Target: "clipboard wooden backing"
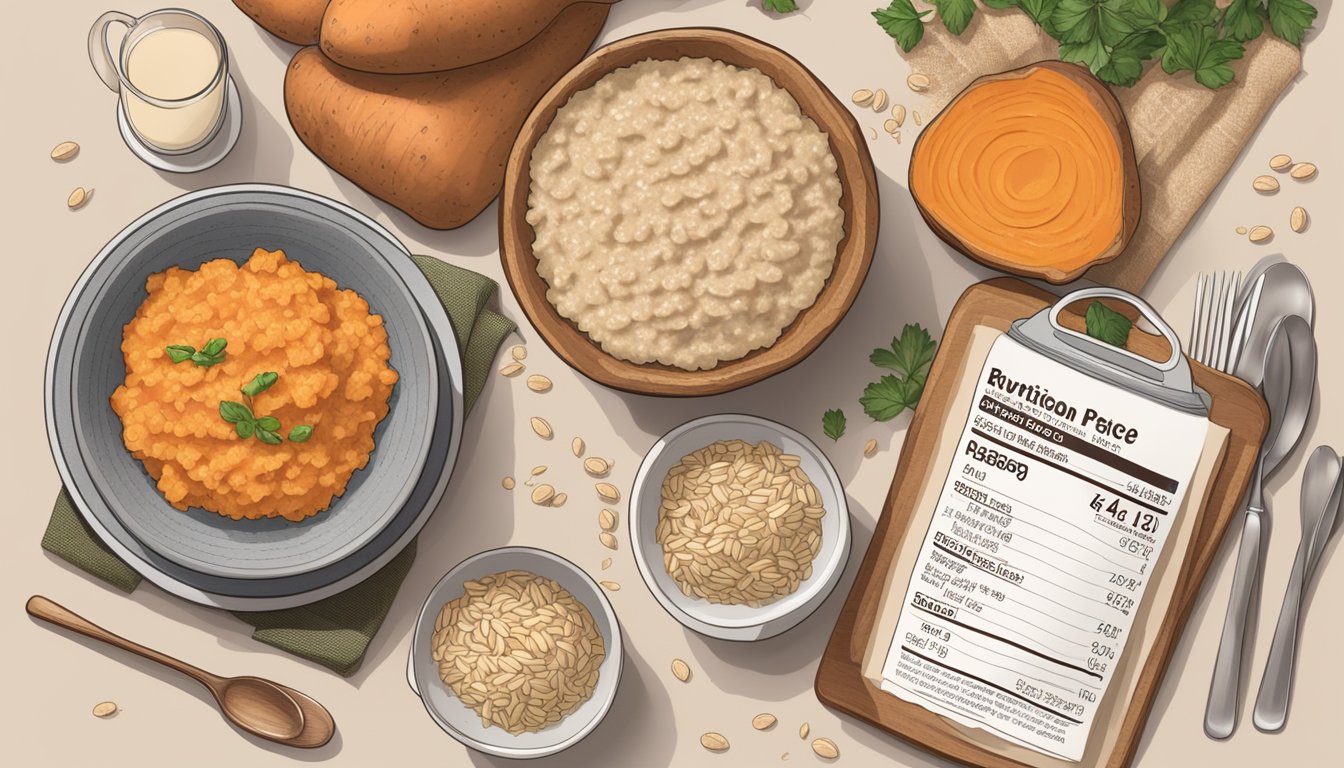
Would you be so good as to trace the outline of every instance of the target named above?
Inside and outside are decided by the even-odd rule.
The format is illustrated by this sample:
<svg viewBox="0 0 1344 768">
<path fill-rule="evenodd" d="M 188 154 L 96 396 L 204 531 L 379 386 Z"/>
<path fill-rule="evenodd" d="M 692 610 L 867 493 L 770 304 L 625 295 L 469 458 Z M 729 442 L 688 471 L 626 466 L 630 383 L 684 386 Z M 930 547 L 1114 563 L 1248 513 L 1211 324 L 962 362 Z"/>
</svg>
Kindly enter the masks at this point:
<svg viewBox="0 0 1344 768">
<path fill-rule="evenodd" d="M 947 758 L 981 768 L 1022 768 L 1026 764 L 991 752 L 962 738 L 948 722 L 920 706 L 883 691 L 862 675 L 863 657 L 877 620 L 883 584 L 908 528 L 922 479 L 927 473 L 939 433 L 945 426 L 961 359 L 967 354 L 974 327 L 981 325 L 1006 331 L 1016 319 L 1026 317 L 1055 302 L 1059 297 L 1014 278 L 998 278 L 974 285 L 963 294 L 953 309 L 919 406 L 907 430 L 899 464 L 872 539 L 819 666 L 814 688 L 822 703 Z M 1194 382 L 1212 396 L 1211 420 L 1229 429 L 1223 461 L 1214 474 L 1179 569 L 1177 584 L 1148 657 L 1143 659 L 1138 683 L 1127 705 L 1115 748 L 1097 764 L 1109 768 L 1124 768 L 1131 763 L 1163 676 L 1222 537 L 1239 506 L 1268 424 L 1268 412 L 1260 395 L 1245 382 L 1191 361 Z M 1135 330 L 1131 332 L 1128 349 L 1158 359 L 1170 353 L 1164 340 Z M 1067 327 L 1083 330 L 1082 316 L 1066 310 L 1059 321 Z"/>
</svg>

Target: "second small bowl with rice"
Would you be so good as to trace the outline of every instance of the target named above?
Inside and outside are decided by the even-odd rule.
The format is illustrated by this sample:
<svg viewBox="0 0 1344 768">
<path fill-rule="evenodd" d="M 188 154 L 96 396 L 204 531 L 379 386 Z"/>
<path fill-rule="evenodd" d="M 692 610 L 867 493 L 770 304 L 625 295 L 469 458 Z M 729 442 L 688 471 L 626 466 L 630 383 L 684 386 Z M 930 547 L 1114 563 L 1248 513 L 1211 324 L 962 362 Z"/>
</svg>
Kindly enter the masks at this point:
<svg viewBox="0 0 1344 768">
<path fill-rule="evenodd" d="M 840 580 L 850 552 L 850 525 L 843 485 L 826 457 L 810 439 L 782 424 L 750 415 L 726 414 L 698 418 L 668 432 L 650 449 L 636 475 L 631 497 L 629 530 L 636 563 L 649 590 L 664 609 L 686 627 L 710 637 L 749 642 L 772 637 L 800 624 L 821 605 Z"/>
</svg>

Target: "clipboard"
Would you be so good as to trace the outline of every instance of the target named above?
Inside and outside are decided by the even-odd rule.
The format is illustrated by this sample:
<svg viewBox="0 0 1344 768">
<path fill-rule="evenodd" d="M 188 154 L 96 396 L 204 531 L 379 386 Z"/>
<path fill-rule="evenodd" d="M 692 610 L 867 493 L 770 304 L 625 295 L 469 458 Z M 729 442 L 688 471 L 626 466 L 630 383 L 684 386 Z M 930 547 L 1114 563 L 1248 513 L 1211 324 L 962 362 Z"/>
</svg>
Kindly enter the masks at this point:
<svg viewBox="0 0 1344 768">
<path fill-rule="evenodd" d="M 1201 498 L 1191 499 L 1186 511 L 1196 513 L 1186 546 L 1178 552 L 1173 541 L 1168 566 L 1175 574 L 1175 585 L 1165 603 L 1150 605 L 1155 632 L 1143 656 L 1134 659 L 1130 689 L 1120 686 L 1109 693 L 1126 697 L 1113 703 L 1119 725 L 1110 747 L 1073 764 L 1017 749 L 1018 759 L 985 746 L 985 739 L 972 738 L 970 730 L 878 688 L 864 673 L 864 661 L 877 627 L 882 599 L 891 578 L 912 564 L 896 559 L 908 535 L 922 539 L 925 530 L 910 527 L 940 438 L 953 423 L 959 426 L 965 414 L 949 411 L 977 328 L 1008 332 L 1015 322 L 1034 315 L 1059 300 L 1057 296 L 1014 278 L 995 278 L 967 289 L 953 309 L 919 406 L 906 433 L 899 464 L 872 539 L 819 666 L 814 689 L 822 703 L 948 759 L 983 768 L 1038 768 L 1042 765 L 1068 764 L 1092 768 L 1126 768 L 1132 761 L 1163 676 L 1217 549 L 1249 482 L 1268 421 L 1268 411 L 1260 395 L 1243 381 L 1189 361 L 1192 388 L 1206 393 L 1209 420 L 1228 431 Z M 1127 348 L 1154 360 L 1175 360 L 1178 353 L 1160 338 L 1133 330 Z M 1064 328 L 1083 331 L 1083 317 L 1067 310 L 1050 315 Z M 1107 723 L 1097 722 L 1093 736 L 1106 727 Z"/>
</svg>

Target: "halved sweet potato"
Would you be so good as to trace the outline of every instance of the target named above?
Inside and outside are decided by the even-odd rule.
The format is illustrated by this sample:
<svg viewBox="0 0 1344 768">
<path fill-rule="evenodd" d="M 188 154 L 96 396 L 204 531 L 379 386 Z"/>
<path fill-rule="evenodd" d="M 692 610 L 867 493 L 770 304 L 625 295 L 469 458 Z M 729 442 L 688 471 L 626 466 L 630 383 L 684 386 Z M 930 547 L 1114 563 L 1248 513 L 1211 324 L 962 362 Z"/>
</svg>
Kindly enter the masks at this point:
<svg viewBox="0 0 1344 768">
<path fill-rule="evenodd" d="M 377 198 L 385 200 L 428 227 L 447 230 L 469 222 L 496 197 L 502 185 L 505 163 L 513 142 L 528 113 L 544 93 L 582 58 L 600 31 L 610 8 L 604 4 L 580 4 L 568 9 L 532 41 L 508 55 L 468 67 L 437 73 L 410 75 L 380 75 L 346 69 L 330 61 L 314 46 L 299 51 L 290 63 L 285 80 L 285 103 L 291 124 L 304 144 L 329 166 Z"/>
<path fill-rule="evenodd" d="M 233 0 L 235 5 L 267 31 L 289 42 L 300 45 L 310 45 L 317 42 L 323 14 L 328 4 L 328 0 Z"/>
<path fill-rule="evenodd" d="M 513 51 L 535 38 L 565 9 L 579 2 L 610 4 L 618 0 L 331 0 L 321 21 L 320 48 L 334 62 L 348 68 L 381 74 L 406 74 L 442 71 L 480 63 Z"/>
<path fill-rule="evenodd" d="M 1071 281 L 1093 265 L 1112 260 L 1124 250 L 1137 226 L 1141 208 L 1137 165 L 1129 129 L 1120 106 L 1108 89 L 1084 68 L 1052 60 L 976 79 L 925 128 L 913 149 L 908 186 L 925 221 L 946 242 L 973 259 L 1008 272 L 1060 283 Z"/>
</svg>

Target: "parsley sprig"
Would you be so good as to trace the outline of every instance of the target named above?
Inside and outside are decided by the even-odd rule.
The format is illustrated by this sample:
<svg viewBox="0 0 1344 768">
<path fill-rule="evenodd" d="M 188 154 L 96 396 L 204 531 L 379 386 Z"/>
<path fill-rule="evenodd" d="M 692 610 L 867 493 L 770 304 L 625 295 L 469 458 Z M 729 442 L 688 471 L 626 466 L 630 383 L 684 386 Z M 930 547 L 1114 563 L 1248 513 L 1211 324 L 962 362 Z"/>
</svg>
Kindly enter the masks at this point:
<svg viewBox="0 0 1344 768">
<path fill-rule="evenodd" d="M 982 0 L 987 7 L 998 9 L 1019 8 L 1059 44 L 1060 59 L 1086 65 L 1101 81 L 1129 87 L 1139 79 L 1147 62 L 1160 58 L 1163 71 L 1173 75 L 1188 71 L 1203 86 L 1214 90 L 1232 81 L 1235 74 L 1228 64 L 1244 56 L 1244 43 L 1262 35 L 1267 22 L 1273 34 L 1299 47 L 1318 14 L 1309 0 L 1234 0 L 1224 9 L 1219 9 L 1213 0 L 1178 0 L 1168 7 L 1162 0 Z M 924 20 L 934 11 L 918 11 L 910 0 L 892 0 L 887 8 L 875 9 L 872 14 L 878 23 L 907 53 L 922 41 Z M 945 28 L 959 36 L 969 25 L 976 11 L 975 0 L 931 0 Z"/>
<path fill-rule="evenodd" d="M 842 409 L 831 409 L 824 412 L 822 417 L 823 429 L 823 433 L 834 441 L 839 439 L 845 432 L 847 421 L 846 417 Z"/>
<path fill-rule="evenodd" d="M 219 413 L 223 420 L 234 425 L 236 434 L 244 440 L 255 437 L 261 442 L 272 445 L 280 445 L 283 441 L 279 433 L 282 427 L 278 418 L 268 415 L 258 417 L 255 414 L 253 398 L 273 386 L 279 379 L 277 372 L 268 372 L 258 374 L 240 388 L 245 402 L 225 400 L 220 402 Z M 288 437 L 291 442 L 303 442 L 310 439 L 313 429 L 310 425 L 298 425 L 290 430 Z"/>
<path fill-rule="evenodd" d="M 868 359 L 876 366 L 894 371 L 867 386 L 859 400 L 866 414 L 878 422 L 891 420 L 908 408 L 913 409 L 918 404 L 937 345 L 928 332 L 918 324 L 906 324 L 899 337 L 893 338 L 889 348 L 876 348 Z"/>
<path fill-rule="evenodd" d="M 177 364 L 189 360 L 199 367 L 209 367 L 223 361 L 226 356 L 227 339 L 222 338 L 212 338 L 199 350 L 189 345 L 169 345 L 165 347 L 165 351 L 172 363 Z"/>
<path fill-rule="evenodd" d="M 1100 340 L 1110 345 L 1122 348 L 1126 347 L 1129 334 L 1133 324 L 1131 320 L 1123 314 L 1108 307 L 1100 301 L 1093 301 L 1088 307 L 1085 314 L 1085 325 L 1087 335 Z"/>
<path fill-rule="evenodd" d="M 799 10 L 795 0 L 762 0 L 762 9 L 777 13 L 787 13 Z"/>
</svg>

